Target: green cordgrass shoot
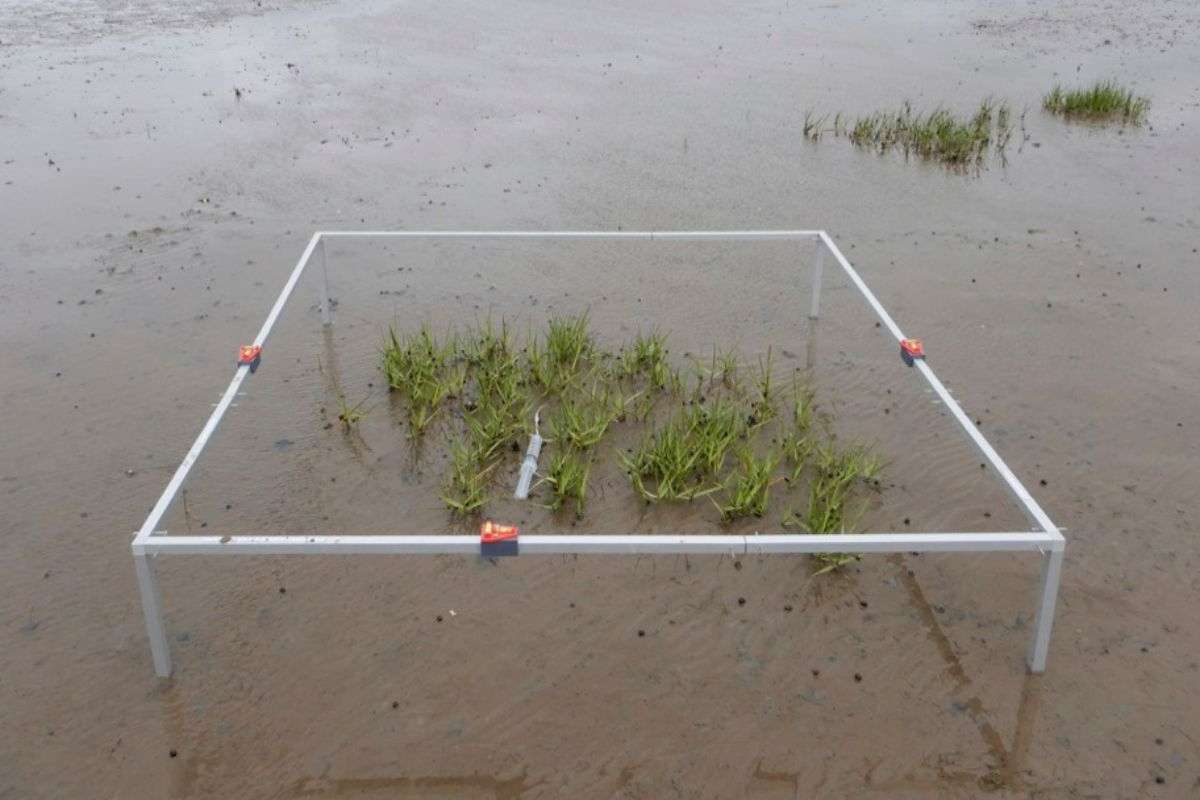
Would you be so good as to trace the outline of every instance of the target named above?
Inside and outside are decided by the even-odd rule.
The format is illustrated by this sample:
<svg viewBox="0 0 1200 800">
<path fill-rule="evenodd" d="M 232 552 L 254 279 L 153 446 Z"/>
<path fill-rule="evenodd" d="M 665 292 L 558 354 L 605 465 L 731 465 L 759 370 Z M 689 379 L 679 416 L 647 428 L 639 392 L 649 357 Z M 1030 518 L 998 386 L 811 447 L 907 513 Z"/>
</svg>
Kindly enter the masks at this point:
<svg viewBox="0 0 1200 800">
<path fill-rule="evenodd" d="M 349 432 L 379 403 L 363 408 L 371 398 L 369 394 L 356 404 L 350 405 L 341 392 L 335 390 L 340 413 L 339 419 L 344 431 Z"/>
<path fill-rule="evenodd" d="M 609 398 L 594 393 L 586 396 L 566 396 L 561 399 L 557 414 L 552 418 L 551 425 L 555 439 L 578 449 L 591 448 L 602 440 L 610 425 L 616 421 L 620 411 L 615 408 Z"/>
<path fill-rule="evenodd" d="M 772 451 L 758 458 L 747 449 L 739 455 L 740 468 L 730 477 L 727 489 L 727 496 L 723 504 L 713 500 L 723 519 L 728 520 L 743 516 L 763 517 L 766 512 L 770 486 L 775 482 L 774 475 L 782 459 L 781 454 Z"/>
<path fill-rule="evenodd" d="M 572 500 L 575 505 L 574 513 L 577 518 L 583 517 L 588 479 L 592 463 L 587 455 L 576 450 L 568 448 L 558 450 L 551 456 L 549 468 L 543 480 L 552 488 L 552 494 L 547 507 L 555 511 Z"/>
<path fill-rule="evenodd" d="M 488 474 L 496 464 L 484 464 L 477 449 L 466 439 L 456 439 L 450 443 L 451 463 L 451 470 L 447 477 L 440 496 L 450 510 L 462 515 L 467 515 L 481 508 L 488 501 Z"/>
</svg>

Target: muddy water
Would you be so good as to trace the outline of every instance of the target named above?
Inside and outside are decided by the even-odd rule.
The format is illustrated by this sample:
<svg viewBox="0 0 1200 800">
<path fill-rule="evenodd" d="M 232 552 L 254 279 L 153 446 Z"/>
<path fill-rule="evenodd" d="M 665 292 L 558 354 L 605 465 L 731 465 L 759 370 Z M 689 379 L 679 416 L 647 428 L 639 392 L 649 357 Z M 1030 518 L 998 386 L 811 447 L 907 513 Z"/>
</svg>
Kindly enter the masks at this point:
<svg viewBox="0 0 1200 800">
<path fill-rule="evenodd" d="M 1197 12 L 1175 4 L 818 4 L 626 7 L 616 14 L 584 4 L 301 4 L 244 10 L 218 1 L 194 6 L 0 3 L 0 400 L 0 720 L 0 797 L 870 796 L 1190 796 L 1200 780 L 1195 504 L 1198 367 Z M 465 559 L 174 559 L 160 565 L 178 675 L 166 683 L 153 680 L 127 544 L 230 375 L 230 353 L 252 333 L 313 228 L 793 228 L 830 228 L 904 327 L 926 339 L 940 374 L 1071 537 L 1049 671 L 1042 679 L 1023 674 L 1037 559 L 1012 555 L 868 558 L 842 578 L 814 581 L 802 559 L 540 559 L 494 566 Z M 391 315 L 476 314 L 475 305 L 529 317 L 588 305 L 611 342 L 652 321 L 694 346 L 731 338 L 752 353 L 771 345 L 804 354 L 803 287 L 786 252 L 442 252 L 337 253 L 339 310 L 333 349 L 356 388 L 371 382 L 371 338 Z M 290 350 L 263 368 L 214 448 L 229 456 L 196 476 L 197 524 L 268 528 L 294 521 L 377 530 L 448 525 L 436 508 L 380 504 L 381 490 L 426 494 L 420 483 L 398 488 L 385 413 L 369 418 L 365 459 L 313 423 L 325 388 L 313 361 L 326 350 L 311 309 L 299 301 L 285 320 Z M 817 373 L 846 427 L 889 448 L 904 479 L 874 514 L 884 530 L 911 520 L 984 531 L 1001 512 L 978 468 L 845 291 L 832 289 L 819 337 Z M 861 111 L 901 99 L 968 107 L 988 93 L 1030 105 L 1023 147 L 975 179 L 799 137 L 806 109 Z M 1149 128 L 1138 131 L 1066 126 L 1037 112 L 1037 97 L 1055 81 L 1123 76 L 1154 99 Z M 703 521 L 688 516 L 641 519 L 612 499 L 605 518 L 661 531 Z M 358 493 L 323 479 L 373 467 Z M 620 270 L 664 265 L 638 288 Z M 934 468 L 911 456 L 922 442 L 941 454 Z M 889 403 L 909 425 L 882 419 Z"/>
</svg>

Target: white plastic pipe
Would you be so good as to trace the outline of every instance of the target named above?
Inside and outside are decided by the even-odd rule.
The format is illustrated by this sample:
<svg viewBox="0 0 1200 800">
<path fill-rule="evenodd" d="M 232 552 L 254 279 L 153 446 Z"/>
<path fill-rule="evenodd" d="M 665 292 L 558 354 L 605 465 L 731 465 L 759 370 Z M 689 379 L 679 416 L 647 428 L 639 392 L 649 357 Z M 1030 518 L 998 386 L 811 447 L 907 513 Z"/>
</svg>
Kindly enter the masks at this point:
<svg viewBox="0 0 1200 800">
<path fill-rule="evenodd" d="M 520 500 L 527 499 L 533 476 L 536 471 L 539 456 L 543 441 L 540 435 L 540 408 L 534 415 L 534 431 L 522 465 L 520 471 L 518 484 L 514 493 L 514 498 Z"/>
<path fill-rule="evenodd" d="M 514 495 L 515 499 L 522 500 L 527 499 L 532 479 L 537 467 L 538 459 L 543 442 L 542 437 L 535 432 L 531 438 L 520 472 L 519 479 Z"/>
</svg>

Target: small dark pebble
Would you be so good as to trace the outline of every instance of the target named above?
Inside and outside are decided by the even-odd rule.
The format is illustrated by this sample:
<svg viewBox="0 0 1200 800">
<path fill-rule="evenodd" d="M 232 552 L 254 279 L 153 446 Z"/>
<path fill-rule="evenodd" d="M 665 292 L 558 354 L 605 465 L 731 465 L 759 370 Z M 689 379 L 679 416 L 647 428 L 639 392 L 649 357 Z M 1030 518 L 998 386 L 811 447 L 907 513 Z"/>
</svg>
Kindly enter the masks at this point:
<svg viewBox="0 0 1200 800">
<path fill-rule="evenodd" d="M 1040 479 L 1038 483 L 1042 486 L 1047 486 L 1048 484 L 1047 480 L 1045 479 Z"/>
<path fill-rule="evenodd" d="M 819 677 L 820 675 L 820 670 L 818 669 L 813 669 L 811 672 L 813 677 Z"/>
<path fill-rule="evenodd" d="M 903 521 L 903 524 L 907 526 L 910 525 L 911 521 L 909 517 L 905 517 Z"/>
<path fill-rule="evenodd" d="M 226 504 L 225 505 L 225 510 L 230 510 L 232 509 L 232 505 L 228 503 Z"/>
<path fill-rule="evenodd" d="M 734 561 L 734 566 L 735 570 L 739 570 L 743 567 L 740 561 Z"/>
<path fill-rule="evenodd" d="M 789 613 L 793 610 L 793 606 L 789 604 L 784 606 L 784 611 Z"/>
<path fill-rule="evenodd" d="M 443 617 L 441 615 L 437 615 L 439 616 L 436 616 L 436 622 L 440 623 L 443 621 Z"/>
<path fill-rule="evenodd" d="M 1142 646 L 1140 649 L 1142 653 L 1149 653 L 1149 648 L 1146 646 Z"/>
<path fill-rule="evenodd" d="M 859 673 L 855 673 L 853 677 L 854 677 L 854 681 L 859 683 L 862 682 L 863 678 L 861 674 Z"/>
<path fill-rule="evenodd" d="M 739 597 L 737 601 L 739 606 L 744 606 L 746 602 L 745 598 L 743 597 Z"/>
<path fill-rule="evenodd" d="M 861 608 L 867 608 L 869 607 L 869 603 L 865 600 L 861 600 L 860 599 L 859 604 Z"/>
<path fill-rule="evenodd" d="M 176 758 L 178 754 L 176 749 L 171 749 L 169 752 L 169 757 L 172 758 Z"/>
<path fill-rule="evenodd" d="M 394 700 L 391 705 L 392 709 L 397 709 L 399 706 L 399 702 Z"/>
<path fill-rule="evenodd" d="M 1163 745 L 1164 741 L 1162 738 L 1157 738 L 1154 740 L 1156 745 Z"/>
<path fill-rule="evenodd" d="M 282 595 L 287 593 L 286 587 L 285 587 L 280 586 L 278 592 Z"/>
<path fill-rule="evenodd" d="M 637 634 L 640 638 L 645 636 L 645 631 L 641 629 L 639 629 Z"/>
<path fill-rule="evenodd" d="M 1165 778 L 1162 776 L 1156 776 L 1155 781 L 1156 784 L 1165 784 Z"/>
</svg>

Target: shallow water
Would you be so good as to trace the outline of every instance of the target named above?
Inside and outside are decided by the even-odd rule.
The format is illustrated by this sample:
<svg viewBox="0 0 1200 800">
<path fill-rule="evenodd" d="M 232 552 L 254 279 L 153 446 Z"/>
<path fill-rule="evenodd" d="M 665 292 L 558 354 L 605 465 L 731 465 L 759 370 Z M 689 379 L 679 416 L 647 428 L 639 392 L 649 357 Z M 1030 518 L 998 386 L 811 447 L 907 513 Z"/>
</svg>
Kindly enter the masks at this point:
<svg viewBox="0 0 1200 800">
<path fill-rule="evenodd" d="M 1197 10 L 1175 4 L 862 3 L 644 6 L 610 10 L 587 4 L 337 4 L 143 6 L 67 1 L 0 3 L 0 401 L 0 797 L 783 796 L 1186 796 L 1200 785 L 1196 516 L 1199 328 Z M 923 337 L 939 374 L 1070 538 L 1048 673 L 1033 679 L 1023 673 L 1038 558 L 1033 556 L 957 555 L 868 558 L 839 578 L 812 579 L 803 558 L 549 558 L 492 564 L 462 558 L 163 559 L 159 565 L 177 676 L 154 680 L 127 543 L 180 460 L 313 229 L 414 228 L 522 229 L 828 228 L 908 333 Z M 522 317 L 591 308 L 599 333 L 615 344 L 645 322 L 670 330 L 681 350 L 720 341 L 806 353 L 806 260 L 780 250 L 571 248 L 330 252 L 338 307 L 334 349 L 348 384 L 366 389 L 380 326 L 394 318 L 472 316 L 489 308 Z M 447 529 L 422 477 L 407 482 L 385 413 L 367 419 L 365 459 L 315 422 L 326 392 L 315 358 L 326 353 L 309 291 L 295 305 L 188 492 L 198 526 L 260 530 L 322 523 L 365 531 Z M 849 291 L 831 282 L 819 333 L 816 380 L 837 403 L 840 432 L 879 441 L 900 477 L 873 515 L 878 527 L 984 530 L 1021 521 Z M 799 136 L 806 110 L 863 112 L 903 99 L 967 109 L 988 93 L 1028 107 L 1027 138 L 976 178 Z M 1141 131 L 1067 125 L 1038 112 L 1038 97 L 1055 82 L 1124 77 L 1155 103 Z M 645 518 L 614 495 L 597 506 L 591 529 L 705 529 L 708 510 Z"/>
</svg>

